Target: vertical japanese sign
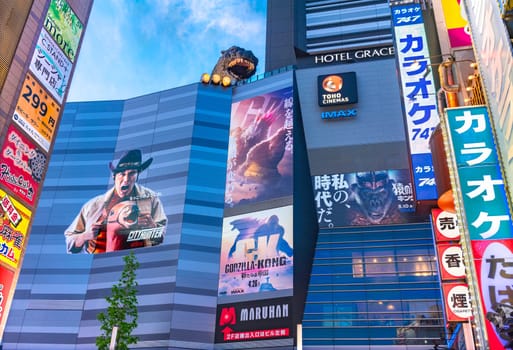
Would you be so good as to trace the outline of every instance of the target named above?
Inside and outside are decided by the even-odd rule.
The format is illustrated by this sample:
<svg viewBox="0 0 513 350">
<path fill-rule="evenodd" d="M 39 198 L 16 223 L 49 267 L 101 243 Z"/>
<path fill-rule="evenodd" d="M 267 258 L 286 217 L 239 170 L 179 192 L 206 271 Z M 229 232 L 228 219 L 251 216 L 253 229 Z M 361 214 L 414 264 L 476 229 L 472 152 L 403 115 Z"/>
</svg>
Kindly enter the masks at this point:
<svg viewBox="0 0 513 350">
<path fill-rule="evenodd" d="M 52 0 L 50 4 L 44 24 L 44 28 L 52 37 L 71 62 L 74 62 L 76 53 L 83 29 L 83 25 L 65 0 Z"/>
<path fill-rule="evenodd" d="M 432 133 L 439 122 L 436 104 L 436 94 L 433 77 L 430 66 L 431 62 L 421 8 L 420 4 L 410 4 L 412 5 L 396 6 L 392 7 L 392 16 L 394 29 L 396 50 L 397 54 L 407 129 L 416 197 L 417 201 L 437 199 L 437 194 L 431 153 L 429 149 L 429 140 Z"/>
<path fill-rule="evenodd" d="M 26 77 L 22 92 L 19 97 L 13 117 L 14 122 L 16 123 L 28 134 L 48 153 L 55 132 L 56 126 L 60 112 L 60 107 L 29 72 Z"/>
<path fill-rule="evenodd" d="M 12 125 L 10 125 L 7 132 L 3 145 L 1 149 L 2 154 L 0 162 L 0 183 L 12 191 L 25 202 L 30 205 L 34 205 L 42 177 L 46 169 L 47 159 L 45 154 L 43 153 L 30 141 Z"/>
<path fill-rule="evenodd" d="M 60 49 L 57 44 L 46 31 L 42 29 L 31 60 L 30 66 L 30 70 L 59 103 L 62 103 L 68 84 L 71 73 L 72 64 Z"/>
<path fill-rule="evenodd" d="M 471 262 L 478 278 L 483 314 L 494 313 L 494 306 L 499 303 L 513 305 L 513 295 L 510 290 L 513 279 L 510 266 L 513 266 L 513 255 L 511 249 L 513 245 L 513 231 L 509 207 L 506 197 L 503 178 L 499 167 L 496 149 L 490 125 L 488 112 L 485 106 L 446 109 L 446 113 L 452 149 L 454 153 L 454 166 L 457 170 L 461 192 L 459 200 L 463 205 L 474 261 Z M 502 338 L 492 323 L 486 320 L 486 327 L 491 348 L 496 349 L 503 349 L 508 340 Z"/>
</svg>

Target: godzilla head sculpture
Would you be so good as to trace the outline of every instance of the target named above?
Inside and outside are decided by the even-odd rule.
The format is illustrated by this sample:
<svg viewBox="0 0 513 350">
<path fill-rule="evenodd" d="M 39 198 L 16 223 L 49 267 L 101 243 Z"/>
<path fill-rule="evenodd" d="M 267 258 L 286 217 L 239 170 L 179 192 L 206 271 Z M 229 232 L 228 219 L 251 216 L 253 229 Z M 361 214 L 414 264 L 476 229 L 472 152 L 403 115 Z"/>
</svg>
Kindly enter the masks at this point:
<svg viewBox="0 0 513 350">
<path fill-rule="evenodd" d="M 233 46 L 228 49 L 221 51 L 221 55 L 210 76 L 206 72 L 202 77 L 202 82 L 205 83 L 221 84 L 225 86 L 231 85 L 231 84 L 241 80 L 247 79 L 255 74 L 258 63 L 258 58 L 253 54 L 251 50 L 246 50 L 237 46 Z"/>
</svg>

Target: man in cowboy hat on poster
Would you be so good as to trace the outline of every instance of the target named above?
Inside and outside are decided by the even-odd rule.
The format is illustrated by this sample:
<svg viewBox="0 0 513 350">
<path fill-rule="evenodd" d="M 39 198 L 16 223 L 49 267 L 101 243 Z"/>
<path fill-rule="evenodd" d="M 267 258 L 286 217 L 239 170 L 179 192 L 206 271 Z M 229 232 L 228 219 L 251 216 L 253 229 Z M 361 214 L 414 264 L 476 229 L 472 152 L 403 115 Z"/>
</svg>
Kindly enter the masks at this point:
<svg viewBox="0 0 513 350">
<path fill-rule="evenodd" d="M 96 197 L 87 202 L 73 222 L 65 231 L 66 244 L 68 253 L 100 253 L 117 250 L 156 245 L 162 243 L 167 223 L 167 218 L 160 200 L 155 192 L 136 183 L 140 173 L 151 164 L 153 157 L 142 163 L 141 151 L 137 149 L 125 152 L 115 167 L 112 163 L 108 164 L 113 175 L 114 186 L 104 194 Z"/>
</svg>

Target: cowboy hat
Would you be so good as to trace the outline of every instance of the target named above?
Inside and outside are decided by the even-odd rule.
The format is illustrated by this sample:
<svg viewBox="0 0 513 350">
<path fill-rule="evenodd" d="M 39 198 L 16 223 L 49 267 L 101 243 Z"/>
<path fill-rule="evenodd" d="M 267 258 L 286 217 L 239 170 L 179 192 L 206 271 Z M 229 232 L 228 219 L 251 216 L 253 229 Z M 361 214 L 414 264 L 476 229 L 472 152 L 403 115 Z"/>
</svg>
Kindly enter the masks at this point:
<svg viewBox="0 0 513 350">
<path fill-rule="evenodd" d="M 135 169 L 139 172 L 143 171 L 150 165 L 154 158 L 150 158 L 144 162 L 142 162 L 142 158 L 141 151 L 138 149 L 134 150 L 130 150 L 124 153 L 119 160 L 115 167 L 112 162 L 109 163 L 109 167 L 111 171 L 115 174 L 119 172 L 122 172 L 129 169 Z"/>
</svg>

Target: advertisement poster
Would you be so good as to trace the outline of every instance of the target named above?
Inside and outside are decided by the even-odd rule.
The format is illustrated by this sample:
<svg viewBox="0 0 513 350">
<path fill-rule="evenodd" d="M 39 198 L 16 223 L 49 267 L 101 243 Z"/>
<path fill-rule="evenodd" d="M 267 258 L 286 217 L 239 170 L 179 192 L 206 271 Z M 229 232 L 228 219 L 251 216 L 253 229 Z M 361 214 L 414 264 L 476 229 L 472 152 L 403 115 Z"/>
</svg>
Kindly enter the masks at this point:
<svg viewBox="0 0 513 350">
<path fill-rule="evenodd" d="M 52 141 L 59 117 L 60 107 L 49 95 L 32 75 L 29 72 L 26 76 L 25 83 L 17 102 L 13 117 L 14 122 L 16 123 L 28 134 L 48 153 Z"/>
<path fill-rule="evenodd" d="M 292 336 L 292 301 L 290 297 L 288 298 L 278 298 L 246 302 L 225 304 L 218 305 L 217 310 L 215 341 L 217 343 L 228 343 L 240 341 L 251 341 L 271 339 L 288 338 Z"/>
<path fill-rule="evenodd" d="M 219 296 L 248 294 L 253 293 L 263 293 L 267 291 L 283 290 L 293 288 L 293 213 L 292 206 L 285 206 L 242 215 L 224 218 L 220 264 L 219 291 Z"/>
<path fill-rule="evenodd" d="M 44 22 L 44 27 L 48 33 L 52 36 L 55 41 L 71 62 L 74 62 L 76 53 L 83 30 L 83 25 L 65 0 L 52 0 Z"/>
<path fill-rule="evenodd" d="M 319 228 L 327 228 L 349 226 L 405 223 L 412 220 L 411 214 L 414 210 L 414 201 L 411 177 L 408 168 L 399 170 L 389 170 L 362 172 L 345 174 L 328 174 L 313 176 L 314 199 L 316 204 Z"/>
<path fill-rule="evenodd" d="M 475 240 L 471 242 L 474 258 L 474 262 L 479 283 L 482 303 L 484 308 L 483 313 L 487 315 L 486 325 L 489 341 L 490 349 L 506 349 L 510 341 L 507 336 L 509 325 L 505 323 L 500 312 L 506 315 L 513 313 L 513 295 L 511 289 L 513 282 L 513 275 L 511 267 L 513 264 L 513 239 L 506 239 L 502 240 Z M 500 334 L 504 330 L 504 337 Z"/>
<path fill-rule="evenodd" d="M 0 183 L 15 193 L 20 198 L 29 205 L 33 205 L 47 164 L 47 157 L 30 141 L 12 125 L 10 125 L 2 149 L 2 156 L 0 162 Z"/>
<path fill-rule="evenodd" d="M 10 303 L 9 297 L 11 292 L 11 288 L 13 288 L 14 273 L 8 269 L 0 265 L 0 333 L 4 333 L 3 332 L 9 311 Z"/>
<path fill-rule="evenodd" d="M 42 29 L 31 60 L 30 66 L 30 70 L 34 75 L 53 96 L 60 105 L 62 103 L 68 84 L 71 72 L 72 64 L 47 32 Z"/>
<path fill-rule="evenodd" d="M 164 241 L 168 220 L 159 193 L 138 183 L 140 173 L 145 171 L 153 162 L 153 158 L 145 156 L 140 149 L 133 149 L 123 152 L 119 158 L 104 165 L 109 167 L 114 181 L 113 186 L 105 192 L 88 200 L 77 210 L 75 218 L 64 231 L 66 253 L 73 254 L 97 254 L 141 247 L 149 247 L 159 245 Z"/>
<path fill-rule="evenodd" d="M 247 204 L 292 195 L 292 177 L 293 169 L 292 165 L 293 137 L 293 99 L 292 88 L 285 88 L 277 91 L 243 100 L 232 105 L 225 200 L 225 207 L 230 208 L 240 204 Z"/>
<path fill-rule="evenodd" d="M 27 233 L 31 216 L 31 212 L 12 197 L 8 196 L 1 188 L 0 190 L 0 261 L 5 264 L 15 268 L 18 268 L 27 239 Z"/>
</svg>

